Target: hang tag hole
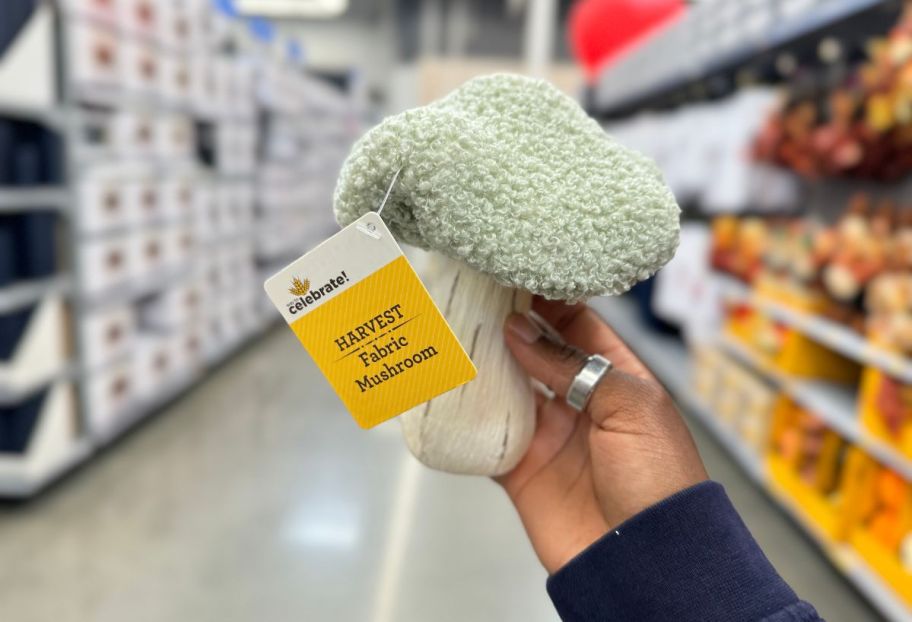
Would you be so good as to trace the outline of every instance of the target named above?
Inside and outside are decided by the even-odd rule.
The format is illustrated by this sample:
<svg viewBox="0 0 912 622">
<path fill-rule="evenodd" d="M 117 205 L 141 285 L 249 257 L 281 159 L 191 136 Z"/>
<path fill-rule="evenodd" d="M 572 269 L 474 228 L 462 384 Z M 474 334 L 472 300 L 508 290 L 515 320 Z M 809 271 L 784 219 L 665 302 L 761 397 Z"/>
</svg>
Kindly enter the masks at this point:
<svg viewBox="0 0 912 622">
<path fill-rule="evenodd" d="M 360 224 L 356 226 L 357 230 L 362 233 L 372 238 L 377 240 L 381 239 L 382 235 L 378 232 L 375 224 L 371 223 L 365 224 Z"/>
</svg>

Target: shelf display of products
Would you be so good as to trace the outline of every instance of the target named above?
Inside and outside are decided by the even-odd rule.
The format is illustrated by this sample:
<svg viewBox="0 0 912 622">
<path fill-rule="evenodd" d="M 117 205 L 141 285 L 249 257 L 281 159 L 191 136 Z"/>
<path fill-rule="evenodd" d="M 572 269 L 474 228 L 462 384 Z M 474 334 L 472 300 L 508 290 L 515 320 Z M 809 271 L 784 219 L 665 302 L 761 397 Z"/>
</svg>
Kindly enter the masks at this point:
<svg viewBox="0 0 912 622">
<path fill-rule="evenodd" d="M 696 393 L 743 441 L 751 450 L 760 454 L 767 445 L 768 425 L 777 394 L 777 388 L 765 378 L 759 377 L 721 349 L 709 347 L 695 349 L 694 356 L 693 383 Z"/>
<path fill-rule="evenodd" d="M 907 293 L 909 275 L 912 268 L 909 212 L 889 199 L 873 202 L 867 195 L 859 194 L 852 198 L 842 215 L 832 224 L 804 217 L 766 219 L 729 217 L 714 220 L 712 262 L 715 268 L 754 286 L 766 296 L 798 310 L 819 314 L 863 334 L 884 347 L 906 352 L 909 310 L 912 303 Z"/>
<path fill-rule="evenodd" d="M 725 325 L 718 345 L 693 345 L 693 384 L 696 395 L 708 414 L 734 433 L 733 438 L 760 462 L 761 481 L 799 517 L 827 547 L 850 554 L 912 609 L 912 526 L 907 515 L 909 481 L 912 476 L 912 455 L 909 449 L 910 409 L 908 377 L 896 378 L 895 370 L 909 366 L 904 352 L 895 352 L 890 364 L 871 355 L 887 345 L 875 334 L 863 328 L 877 323 L 877 307 L 865 304 L 878 277 L 868 278 L 868 286 L 857 289 L 853 302 L 860 321 L 848 323 L 828 310 L 840 301 L 826 287 L 825 271 L 832 261 L 806 261 L 795 256 L 814 257 L 814 236 L 840 235 L 846 216 L 830 227 L 797 219 L 728 218 L 713 224 L 715 245 L 710 256 L 724 283 Z M 756 244 L 741 246 L 731 244 L 745 229 Z M 762 388 L 762 407 L 757 409 L 749 397 L 757 393 Z M 889 252 L 884 265 L 898 266 Z"/>
<path fill-rule="evenodd" d="M 806 531 L 838 569 L 890 620 L 912 620 L 912 532 L 910 490 L 912 483 L 912 210 L 908 182 L 910 173 L 912 6 L 909 2 L 808 2 L 789 14 L 777 3 L 727 3 L 727 11 L 743 18 L 724 32 L 744 31 L 744 37 L 729 39 L 699 26 L 723 18 L 718 3 L 707 3 L 605 72 L 594 94 L 594 107 L 620 141 L 655 157 L 702 243 L 681 245 L 688 258 L 675 258 L 674 279 L 657 278 L 651 310 L 688 309 L 682 317 L 661 317 L 679 327 L 685 342 L 648 330 L 653 318 L 639 323 L 632 304 L 619 300 L 603 306 L 606 317 L 668 387 L 770 497 Z M 699 33 L 707 39 L 684 55 L 668 53 Z M 764 27 L 750 19 L 768 12 Z M 698 50 L 711 48 L 727 52 L 699 55 Z M 642 87 L 631 92 L 624 78 Z"/>
<path fill-rule="evenodd" d="M 262 273 L 299 255 L 332 228 L 331 191 L 324 186 L 361 130 L 360 109 L 350 95 L 312 76 L 278 44 L 208 0 L 110 0 L 106 2 L 15 0 L 0 7 L 0 255 L 0 497 L 31 495 L 197 382 L 206 372 L 279 318 L 261 299 Z M 273 184 L 278 160 L 302 190 L 283 189 L 284 204 L 277 209 Z M 27 76 L 35 88 L 21 89 L 25 69 L 39 67 L 48 75 Z M 276 142 L 293 142 L 295 149 L 282 154 Z M 5 94 L 24 94 L 14 101 Z"/>
<path fill-rule="evenodd" d="M 797 95 L 770 116 L 755 142 L 754 151 L 756 157 L 791 169 L 806 177 L 836 177 L 840 176 L 887 180 L 896 180 L 912 172 L 912 39 L 912 11 L 907 7 L 896 26 L 884 37 L 872 39 L 867 46 L 868 60 L 853 69 L 849 75 L 828 91 L 821 90 L 814 98 Z"/>
<path fill-rule="evenodd" d="M 703 423 L 753 479 L 818 543 L 822 550 L 856 587 L 869 597 L 889 620 L 907 620 L 912 609 L 912 559 L 908 555 L 912 525 L 905 519 L 903 499 L 912 477 L 912 459 L 874 434 L 860 420 L 860 391 L 857 384 L 795 376 L 782 370 L 763 353 L 728 332 L 715 344 L 694 344 L 688 349 L 671 337 L 654 335 L 636 316 L 635 307 L 629 301 L 617 300 L 600 303 L 597 308 L 666 385 L 680 404 Z M 749 292 L 743 290 L 743 301 L 731 307 L 740 315 Z M 888 492 L 877 488 L 878 479 L 894 487 Z M 681 367 L 691 367 L 691 374 L 680 374 Z M 854 361 L 857 376 L 860 361 Z"/>
<path fill-rule="evenodd" d="M 907 621 L 912 610 L 912 573 L 902 565 L 902 544 L 897 550 L 868 546 L 867 527 L 876 516 L 857 512 L 859 500 L 871 493 L 870 472 L 890 471 L 904 482 L 912 481 L 912 461 L 862 428 L 856 415 L 856 398 L 851 385 L 796 378 L 783 373 L 734 339 L 723 338 L 717 343 L 686 346 L 673 337 L 654 333 L 642 322 L 631 300 L 605 299 L 594 303 L 597 309 L 666 386 L 678 403 L 707 428 L 757 486 L 761 487 L 813 540 L 844 576 L 879 609 L 888 620 Z M 740 399 L 751 399 L 741 408 Z M 687 367 L 692 373 L 680 374 Z"/>
<path fill-rule="evenodd" d="M 827 536 L 837 541 L 844 540 L 849 534 L 854 510 L 851 489 L 865 483 L 858 476 L 852 465 L 864 455 L 853 448 L 837 433 L 827 426 L 825 422 L 796 404 L 787 397 L 781 397 L 772 418 L 767 461 L 771 477 L 816 523 Z"/>
<path fill-rule="evenodd" d="M 783 400 L 774 417 L 771 448 L 768 461 L 771 478 L 830 539 L 851 546 L 880 576 L 908 602 L 912 599 L 912 513 L 909 483 L 902 475 L 880 464 L 864 451 L 848 442 L 819 418 L 788 400 Z"/>
</svg>

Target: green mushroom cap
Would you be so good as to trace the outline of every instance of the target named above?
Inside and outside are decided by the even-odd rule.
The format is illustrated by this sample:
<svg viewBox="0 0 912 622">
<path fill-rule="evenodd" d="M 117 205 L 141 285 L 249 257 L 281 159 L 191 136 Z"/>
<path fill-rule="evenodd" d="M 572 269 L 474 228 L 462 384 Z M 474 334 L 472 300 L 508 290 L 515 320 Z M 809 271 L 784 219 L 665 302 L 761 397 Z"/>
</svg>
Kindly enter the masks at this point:
<svg viewBox="0 0 912 622">
<path fill-rule="evenodd" d="M 388 118 L 357 141 L 341 172 L 333 198 L 336 218 L 343 227 L 379 206 L 397 170 L 402 170 L 381 215 L 399 240 L 458 259 L 509 287 L 521 288 L 550 299 L 574 301 L 598 295 L 621 293 L 651 275 L 672 258 L 678 243 L 680 209 L 654 162 L 616 142 L 570 98 L 545 81 L 513 75 L 494 75 L 473 79 L 439 101 Z"/>
</svg>

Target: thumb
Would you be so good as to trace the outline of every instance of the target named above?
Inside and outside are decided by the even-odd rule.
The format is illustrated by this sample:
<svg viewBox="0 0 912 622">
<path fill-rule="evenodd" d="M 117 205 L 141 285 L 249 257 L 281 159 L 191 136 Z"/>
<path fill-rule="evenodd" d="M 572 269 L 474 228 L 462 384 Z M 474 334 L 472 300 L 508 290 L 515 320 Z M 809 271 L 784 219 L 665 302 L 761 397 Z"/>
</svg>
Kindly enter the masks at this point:
<svg viewBox="0 0 912 622">
<path fill-rule="evenodd" d="M 544 332 L 539 325 L 523 315 L 513 314 L 506 321 L 505 338 L 507 345 L 516 359 L 528 374 L 548 386 L 561 398 L 565 398 L 574 378 L 584 365 L 588 354 L 575 347 L 555 339 Z M 600 426 L 616 411 L 628 409 L 641 398 L 646 382 L 613 368 L 599 382 L 588 403 L 587 412 L 594 422 Z"/>
</svg>

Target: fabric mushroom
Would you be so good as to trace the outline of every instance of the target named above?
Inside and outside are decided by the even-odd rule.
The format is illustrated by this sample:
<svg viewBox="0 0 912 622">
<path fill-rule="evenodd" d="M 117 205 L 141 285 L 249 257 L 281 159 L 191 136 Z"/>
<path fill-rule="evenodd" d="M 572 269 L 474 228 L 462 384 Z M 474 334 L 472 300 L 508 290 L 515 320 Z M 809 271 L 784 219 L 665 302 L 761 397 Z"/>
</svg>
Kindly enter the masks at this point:
<svg viewBox="0 0 912 622">
<path fill-rule="evenodd" d="M 624 292 L 638 281 L 649 277 L 673 256 L 679 237 L 679 209 L 653 161 L 617 143 L 569 97 L 544 81 L 512 75 L 494 75 L 473 79 L 439 101 L 386 119 L 357 142 L 341 171 L 334 197 L 335 218 L 345 226 L 379 205 L 396 170 L 402 171 L 381 215 L 400 241 L 435 252 L 425 284 L 478 369 L 478 378 L 400 416 L 406 440 L 411 452 L 429 467 L 451 472 L 486 475 L 504 474 L 515 466 L 526 450 L 536 427 L 532 387 L 504 345 L 502 327 L 507 314 L 529 310 L 533 294 L 568 301 Z"/>
</svg>

